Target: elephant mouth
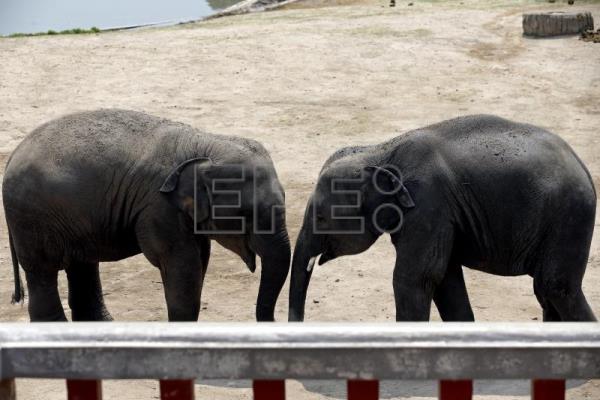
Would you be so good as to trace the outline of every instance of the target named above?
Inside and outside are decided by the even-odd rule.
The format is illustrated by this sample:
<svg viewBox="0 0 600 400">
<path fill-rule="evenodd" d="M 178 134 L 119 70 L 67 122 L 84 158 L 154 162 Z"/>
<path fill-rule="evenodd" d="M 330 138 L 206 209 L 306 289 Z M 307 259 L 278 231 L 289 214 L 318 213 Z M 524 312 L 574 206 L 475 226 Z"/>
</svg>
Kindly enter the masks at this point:
<svg viewBox="0 0 600 400">
<path fill-rule="evenodd" d="M 240 255 L 240 256 L 251 272 L 254 273 L 256 269 L 256 251 L 252 250 L 248 242 L 244 240 L 244 247 Z"/>
<path fill-rule="evenodd" d="M 308 271 L 312 270 L 316 260 L 318 257 L 318 265 L 322 265 L 329 261 L 330 261 L 338 257 L 338 256 L 329 243 L 326 243 L 324 247 L 324 251 L 311 258 L 307 269 Z"/>
<path fill-rule="evenodd" d="M 320 255 L 318 262 L 319 265 L 322 265 L 329 261 L 330 261 L 338 257 L 333 250 L 329 247 L 327 247 L 325 251 Z"/>
</svg>

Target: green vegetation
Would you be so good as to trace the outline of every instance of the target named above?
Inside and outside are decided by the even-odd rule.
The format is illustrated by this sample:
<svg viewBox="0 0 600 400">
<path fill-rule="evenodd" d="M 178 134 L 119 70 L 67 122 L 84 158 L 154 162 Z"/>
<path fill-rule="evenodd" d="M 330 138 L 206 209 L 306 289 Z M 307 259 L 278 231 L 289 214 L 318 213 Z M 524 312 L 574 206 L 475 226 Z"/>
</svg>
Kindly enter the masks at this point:
<svg viewBox="0 0 600 400">
<path fill-rule="evenodd" d="M 14 38 L 19 37 L 44 36 L 47 35 L 56 35 L 63 34 L 61 35 L 70 34 L 85 34 L 98 33 L 102 30 L 96 27 L 91 27 L 90 29 L 74 28 L 60 31 L 48 30 L 47 32 L 27 33 L 14 33 L 4 37 Z"/>
</svg>

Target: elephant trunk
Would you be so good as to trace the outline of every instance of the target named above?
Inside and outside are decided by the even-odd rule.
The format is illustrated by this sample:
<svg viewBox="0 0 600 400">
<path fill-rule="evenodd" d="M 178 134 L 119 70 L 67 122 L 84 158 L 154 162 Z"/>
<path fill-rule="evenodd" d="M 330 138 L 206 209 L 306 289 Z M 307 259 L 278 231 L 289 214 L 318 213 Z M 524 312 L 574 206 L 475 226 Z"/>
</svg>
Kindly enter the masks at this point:
<svg viewBox="0 0 600 400">
<path fill-rule="evenodd" d="M 307 226 L 311 224 L 304 224 L 299 234 L 294 251 L 291 276 L 289 298 L 289 309 L 288 320 L 291 322 L 300 322 L 304 320 L 305 303 L 308 287 L 312 273 L 312 269 L 318 252 L 312 252 L 314 237 Z"/>
<path fill-rule="evenodd" d="M 291 256 L 291 251 L 289 239 L 286 231 L 284 229 L 273 235 L 263 235 L 268 237 L 261 236 L 257 241 L 259 244 L 258 253 L 261 258 L 261 274 L 259 290 L 256 307 L 256 317 L 257 321 L 274 321 L 274 312 L 277 299 L 284 284 L 287 278 Z"/>
</svg>

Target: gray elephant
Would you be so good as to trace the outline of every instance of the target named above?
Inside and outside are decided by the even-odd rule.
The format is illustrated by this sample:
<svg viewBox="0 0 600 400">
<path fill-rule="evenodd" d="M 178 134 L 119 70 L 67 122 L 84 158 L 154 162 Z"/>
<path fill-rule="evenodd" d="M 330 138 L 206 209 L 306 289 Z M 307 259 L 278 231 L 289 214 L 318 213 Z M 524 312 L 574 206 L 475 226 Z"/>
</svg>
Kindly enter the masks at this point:
<svg viewBox="0 0 600 400">
<path fill-rule="evenodd" d="M 250 270 L 254 271 L 256 254 L 261 257 L 262 267 L 255 317 L 260 321 L 273 321 L 275 303 L 288 274 L 291 252 L 285 221 L 284 194 L 269 155 L 259 142 L 237 137 L 208 134 L 186 125 L 137 112 L 122 110 L 99 110 L 65 116 L 41 126 L 26 137 L 9 158 L 3 184 L 3 199 L 8 227 L 15 275 L 15 292 L 13 301 L 20 301 L 23 295 L 19 277 L 19 262 L 25 272 L 29 295 L 29 314 L 32 321 L 66 320 L 57 289 L 57 273 L 64 268 L 68 277 L 69 301 L 73 320 L 111 320 L 104 304 L 98 270 L 99 262 L 120 260 L 142 252 L 152 264 L 160 269 L 170 321 L 194 321 L 198 318 L 202 285 L 209 261 L 211 239 L 241 256 Z"/>
<path fill-rule="evenodd" d="M 309 201 L 292 260 L 289 314 L 289 321 L 303 321 L 305 300 L 315 258 L 320 255 L 319 265 L 343 255 L 357 254 L 366 250 L 385 232 L 389 233 L 396 252 L 393 286 L 397 321 L 425 321 L 429 319 L 432 299 L 444 321 L 470 321 L 474 319 L 463 277 L 462 266 L 501 276 L 532 275 L 535 294 L 542 307 L 545 321 L 591 321 L 596 320 L 583 294 L 581 285 L 588 258 L 595 220 L 596 194 L 589 172 L 571 148 L 559 137 L 535 126 L 513 122 L 493 116 L 478 115 L 453 119 L 410 132 L 378 145 L 343 148 L 332 155 L 321 170 L 316 187 Z"/>
</svg>

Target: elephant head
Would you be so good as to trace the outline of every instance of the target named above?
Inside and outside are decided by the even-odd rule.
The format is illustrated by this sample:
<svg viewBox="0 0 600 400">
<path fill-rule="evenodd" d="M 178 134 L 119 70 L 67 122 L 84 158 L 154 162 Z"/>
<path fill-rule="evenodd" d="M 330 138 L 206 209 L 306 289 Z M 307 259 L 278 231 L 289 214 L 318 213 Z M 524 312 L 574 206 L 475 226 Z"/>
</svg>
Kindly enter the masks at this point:
<svg viewBox="0 0 600 400">
<path fill-rule="evenodd" d="M 206 158 L 195 158 L 186 161 L 178 166 L 166 179 L 160 191 L 193 222 L 194 233 L 206 235 L 240 256 L 253 273 L 256 267 L 256 254 L 261 258 L 261 276 L 256 308 L 256 317 L 258 321 L 273 321 L 275 304 L 288 273 L 290 263 L 291 253 L 285 218 L 285 194 L 270 160 L 236 162 L 236 164 L 218 165 Z"/>
<path fill-rule="evenodd" d="M 304 310 L 307 291 L 315 260 L 319 257 L 319 265 L 341 256 L 361 253 L 369 248 L 382 233 L 397 233 L 402 226 L 403 210 L 413 208 L 415 204 L 404 184 L 399 169 L 391 165 L 378 166 L 366 164 L 361 166 L 354 162 L 345 162 L 338 160 L 323 169 L 306 208 L 303 224 L 298 236 L 293 257 L 289 301 L 289 321 L 302 321 L 304 317 Z"/>
</svg>

